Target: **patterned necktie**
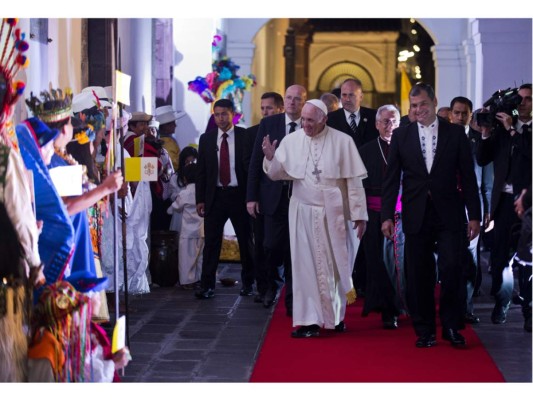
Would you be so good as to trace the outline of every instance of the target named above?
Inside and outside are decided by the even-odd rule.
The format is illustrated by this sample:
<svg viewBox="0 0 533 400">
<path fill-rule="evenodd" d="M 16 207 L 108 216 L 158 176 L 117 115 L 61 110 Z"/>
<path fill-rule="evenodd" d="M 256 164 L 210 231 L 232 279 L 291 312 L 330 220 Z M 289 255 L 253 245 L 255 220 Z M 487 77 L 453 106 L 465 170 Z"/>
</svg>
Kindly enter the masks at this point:
<svg viewBox="0 0 533 400">
<path fill-rule="evenodd" d="M 220 182 L 223 187 L 227 187 L 231 181 L 230 172 L 229 149 L 227 140 L 228 134 L 223 132 L 221 145 L 220 150 L 220 163 L 219 170 Z"/>
<path fill-rule="evenodd" d="M 293 121 L 289 123 L 290 128 L 289 129 L 289 133 L 291 133 L 295 131 L 296 129 L 297 123 Z"/>
<path fill-rule="evenodd" d="M 352 129 L 353 133 L 356 133 L 357 127 L 357 126 L 355 122 L 355 113 L 351 113 L 350 116 L 350 128 Z"/>
</svg>

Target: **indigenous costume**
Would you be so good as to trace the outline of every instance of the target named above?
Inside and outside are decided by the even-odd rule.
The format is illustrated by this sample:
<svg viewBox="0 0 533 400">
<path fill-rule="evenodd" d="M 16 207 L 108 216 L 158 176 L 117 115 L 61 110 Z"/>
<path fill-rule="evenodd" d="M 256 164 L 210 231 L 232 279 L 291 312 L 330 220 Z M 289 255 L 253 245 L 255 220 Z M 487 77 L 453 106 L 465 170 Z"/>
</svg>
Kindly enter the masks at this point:
<svg viewBox="0 0 533 400">
<path fill-rule="evenodd" d="M 114 365 L 111 343 L 106 332 L 98 323 L 94 322 L 95 313 L 99 313 L 94 308 L 95 302 L 91 303 L 92 320 L 90 324 L 90 357 L 85 359 L 85 376 L 90 377 L 90 382 L 119 382 L 120 380 Z M 88 271 L 81 271 L 71 275 L 67 279 L 77 291 L 91 297 L 100 295 L 104 290 L 108 283 L 108 278 L 99 278 L 90 274 Z M 96 304 L 102 305 L 98 300 Z"/>
<path fill-rule="evenodd" d="M 88 297 L 79 292 L 69 283 L 65 281 L 59 281 L 46 287 L 40 297 L 35 310 L 36 329 L 28 353 L 28 381 L 33 382 L 83 382 L 90 381 L 90 375 L 86 373 L 85 364 L 91 354 L 90 337 L 91 304 Z"/>
<path fill-rule="evenodd" d="M 71 221 L 68 215 L 64 204 L 57 192 L 49 174 L 48 169 L 44 164 L 40 152 L 40 144 L 43 138 L 50 134 L 57 135 L 59 131 L 50 129 L 43 122 L 36 118 L 30 118 L 17 125 L 16 130 L 22 157 L 27 168 L 33 172 L 35 206 L 36 210 L 36 220 L 43 220 L 43 227 L 39 237 L 39 251 L 40 257 L 44 264 L 44 274 L 48 283 L 52 283 L 62 278 L 72 254 L 74 242 L 74 232 Z"/>
<path fill-rule="evenodd" d="M 120 380 L 115 370 L 110 341 L 105 331 L 98 325 L 90 320 L 93 310 L 91 297 L 96 295 L 104 289 L 108 278 L 97 278 L 85 270 L 72 274 L 65 280 L 46 287 L 40 298 L 35 310 L 36 324 L 35 333 L 29 351 L 29 382 L 115 382 Z"/>
<path fill-rule="evenodd" d="M 384 321 L 389 320 L 393 317 L 397 317 L 406 308 L 403 304 L 403 244 L 401 228 L 401 207 L 399 200 L 395 215 L 395 236 L 392 242 L 384 238 L 381 232 L 381 222 L 380 218 L 381 206 L 381 186 L 387 165 L 387 156 L 389 148 L 389 144 L 381 138 L 377 138 L 359 148 L 360 155 L 368 172 L 368 177 L 362 181 L 365 189 L 369 219 L 366 232 L 362 240 L 365 251 L 367 265 L 366 288 L 365 300 L 362 315 L 366 316 L 373 311 L 380 312 Z"/>
<path fill-rule="evenodd" d="M 171 203 L 169 199 L 171 190 L 169 181 L 174 171 L 168 152 L 164 149 L 161 141 L 152 136 L 146 135 L 137 136 L 134 132 L 129 131 L 125 136 L 124 141 L 124 149 L 133 157 L 155 157 L 158 161 L 157 170 L 158 168 L 158 181 L 150 182 L 151 200 L 152 207 L 149 213 L 150 217 L 150 231 L 166 231 L 169 229 L 171 218 L 166 212 Z"/>
<path fill-rule="evenodd" d="M 162 146 L 167 152 L 172 163 L 173 169 L 176 170 L 179 164 L 179 160 L 180 148 L 173 136 L 162 136 L 158 139 L 163 143 Z"/>
<path fill-rule="evenodd" d="M 269 178 L 276 180 L 293 180 L 293 189 L 289 207 L 289 225 L 291 248 L 293 287 L 293 326 L 315 324 L 333 330 L 344 318 L 347 300 L 351 302 L 355 300 L 355 292 L 351 276 L 358 245 L 351 220 L 367 220 L 366 204 L 362 181 L 366 176 L 366 171 L 353 141 L 347 134 L 326 126 L 318 135 L 309 138 L 302 128 L 285 137 L 277 149 L 271 163 L 265 157 L 263 167 Z M 297 153 L 304 157 L 293 157 Z"/>
<path fill-rule="evenodd" d="M 128 277 L 128 292 L 135 294 L 149 293 L 149 283 L 146 275 L 150 254 L 147 242 L 150 227 L 150 217 L 153 207 L 153 199 L 163 195 L 163 187 L 160 180 L 154 182 L 150 182 L 142 181 L 138 182 L 133 198 L 130 213 L 127 220 L 127 233 L 126 237 L 127 251 Z M 159 153 L 156 148 L 144 140 L 145 136 L 136 137 L 135 133 L 128 131 L 124 140 L 124 148 L 131 157 L 141 156 L 158 158 L 158 171 L 160 171 L 161 163 L 159 160 Z M 137 152 L 134 149 L 139 148 Z"/>
<path fill-rule="evenodd" d="M 31 198 L 21 160 L 15 150 L 3 144 L 3 140 L 0 136 L 0 382 L 23 382 L 26 378 L 26 359 L 28 339 L 26 335 L 29 319 L 32 295 L 28 280 L 31 268 L 40 266 L 40 262 L 37 250 L 37 226 L 34 213 L 31 207 Z"/>
<path fill-rule="evenodd" d="M 1 53 L 0 64 L 0 382 L 21 382 L 26 380 L 27 367 L 28 328 L 32 303 L 32 285 L 35 279 L 33 275 L 35 271 L 40 271 L 41 263 L 38 251 L 38 235 L 37 224 L 32 204 L 32 189 L 20 155 L 12 120 L 13 109 L 25 86 L 23 81 L 14 81 L 19 69 L 27 66 L 27 60 L 23 53 L 28 49 L 28 44 L 24 39 L 24 35 L 17 26 L 18 20 L 13 18 L 6 18 L 1 21 L 0 34 Z"/>
</svg>

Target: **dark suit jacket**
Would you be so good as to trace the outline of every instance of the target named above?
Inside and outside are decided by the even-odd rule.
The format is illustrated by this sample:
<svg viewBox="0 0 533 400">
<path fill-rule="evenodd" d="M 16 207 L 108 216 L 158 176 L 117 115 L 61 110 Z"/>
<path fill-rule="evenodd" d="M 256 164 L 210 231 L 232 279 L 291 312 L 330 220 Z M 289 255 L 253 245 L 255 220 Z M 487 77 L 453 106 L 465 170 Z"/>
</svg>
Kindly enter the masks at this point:
<svg viewBox="0 0 533 400">
<path fill-rule="evenodd" d="M 516 134 L 512 137 L 503 128 L 495 129 L 490 138 L 484 140 L 480 140 L 477 155 L 477 160 L 479 164 L 483 166 L 493 161 L 494 163 L 494 182 L 491 199 L 490 210 L 492 216 L 498 205 L 504 185 L 508 179 L 513 186 L 513 193 L 518 196 L 521 191 L 531 185 L 532 175 L 532 137 L 531 126 L 521 134 Z"/>
<path fill-rule="evenodd" d="M 220 151 L 217 144 L 218 134 L 218 129 L 206 132 L 200 136 L 198 151 L 196 193 L 196 204 L 205 203 L 205 213 L 208 215 L 214 200 L 215 192 L 219 178 L 219 165 L 217 152 Z M 245 165 L 243 160 L 245 143 L 246 130 L 241 127 L 235 126 L 235 171 L 238 183 L 238 189 L 239 193 L 242 197 L 243 207 L 245 207 L 244 199 L 245 200 L 247 177 Z"/>
<path fill-rule="evenodd" d="M 477 156 L 478 148 L 482 140 L 481 132 L 470 128 L 467 136 L 469 140 L 474 161 L 474 166 L 482 207 L 482 214 L 490 213 L 490 208 L 494 177 L 493 169 L 493 165 L 489 164 L 484 166 L 479 165 L 477 161 Z"/>
<path fill-rule="evenodd" d="M 376 128 L 375 125 L 376 110 L 364 107 L 360 107 L 360 119 L 356 134 L 353 133 L 346 119 L 344 109 L 339 109 L 328 114 L 327 125 L 343 132 L 351 136 L 355 143 L 357 148 L 370 141 L 378 137 L 379 133 Z"/>
<path fill-rule="evenodd" d="M 462 231 L 466 222 L 465 207 L 466 206 L 470 220 L 481 220 L 480 202 L 470 147 L 463 127 L 439 119 L 439 126 L 437 148 L 431 171 L 428 173 L 422 154 L 417 124 L 413 123 L 407 126 L 397 128 L 393 133 L 387 161 L 388 165 L 382 189 L 382 222 L 388 219 L 393 220 L 402 171 L 402 207 L 403 229 L 406 234 L 414 234 L 419 232 L 423 222 L 428 194 L 431 196 L 433 203 L 445 229 Z"/>
<path fill-rule="evenodd" d="M 246 201 L 258 201 L 260 205 L 260 212 L 266 215 L 273 215 L 277 208 L 281 197 L 283 185 L 283 181 L 274 181 L 267 177 L 262 168 L 263 159 L 262 142 L 264 137 L 268 134 L 271 141 L 277 140 L 279 144 L 286 134 L 285 117 L 285 113 L 280 113 L 262 119 L 259 125 L 252 153 L 249 169 Z"/>
<path fill-rule="evenodd" d="M 359 150 L 359 153 L 364 164 L 367 170 L 367 178 L 363 179 L 363 185 L 367 196 L 377 196 L 381 197 L 381 189 L 383 180 L 385 164 L 383 160 L 382 151 L 381 147 L 377 139 L 363 145 Z"/>
<path fill-rule="evenodd" d="M 249 168 L 250 163 L 255 142 L 259 128 L 259 124 L 246 128 L 244 154 L 243 158 L 247 174 L 248 174 Z"/>
</svg>

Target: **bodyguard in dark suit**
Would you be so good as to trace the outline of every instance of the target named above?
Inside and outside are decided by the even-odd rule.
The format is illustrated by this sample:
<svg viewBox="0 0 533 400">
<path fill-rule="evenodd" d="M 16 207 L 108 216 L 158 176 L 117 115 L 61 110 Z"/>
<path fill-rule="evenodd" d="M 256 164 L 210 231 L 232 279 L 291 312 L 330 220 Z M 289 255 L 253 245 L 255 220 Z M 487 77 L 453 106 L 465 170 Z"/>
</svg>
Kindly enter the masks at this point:
<svg viewBox="0 0 533 400">
<path fill-rule="evenodd" d="M 270 180 L 263 171 L 262 165 L 263 161 L 262 141 L 265 136 L 269 135 L 271 141 L 277 140 L 278 145 L 288 133 L 300 128 L 301 112 L 307 97 L 306 89 L 299 85 L 293 85 L 286 89 L 284 100 L 285 113 L 275 115 L 263 118 L 260 123 L 252 154 L 249 170 L 248 181 L 248 191 L 246 196 L 248 213 L 252 216 L 259 212 L 264 215 L 265 231 L 264 245 L 265 249 L 268 286 L 264 296 L 264 305 L 268 306 L 272 304 L 277 294 L 279 283 L 277 279 L 279 266 L 284 265 L 285 291 L 285 303 L 287 314 L 292 315 L 292 290 L 290 249 L 288 223 L 289 192 L 290 188 L 289 182 Z"/>
<path fill-rule="evenodd" d="M 375 122 L 376 110 L 360 106 L 363 97 L 362 84 L 358 79 L 346 79 L 341 86 L 341 98 L 342 108 L 332 112 L 328 113 L 327 125 L 343 132 L 351 136 L 356 144 L 357 148 L 368 142 L 377 138 L 380 135 L 375 126 Z"/>
<path fill-rule="evenodd" d="M 408 307 L 418 339 L 415 343 L 417 347 L 430 347 L 436 344 L 435 284 L 434 251 L 438 255 L 439 276 L 441 284 L 440 292 L 439 311 L 442 328 L 442 337 L 456 347 L 466 346 L 465 338 L 457 331 L 464 328 L 464 322 L 466 286 L 464 280 L 462 257 L 466 252 L 464 234 L 470 241 L 479 234 L 481 213 L 473 162 L 469 143 L 462 127 L 437 118 L 436 113 L 437 101 L 432 86 L 419 82 L 410 91 L 410 105 L 418 121 L 394 130 L 387 162 L 388 166 L 382 190 L 382 233 L 390 239 L 393 233 L 393 219 L 400 183 L 402 176 L 402 212 L 405 237 L 405 263 Z M 468 224 L 464 207 L 468 210 Z"/>
<path fill-rule="evenodd" d="M 344 81 L 341 85 L 340 99 L 342 104 L 342 108 L 328 114 L 327 125 L 343 132 L 352 137 L 358 149 L 363 145 L 379 137 L 379 133 L 376 127 L 375 122 L 376 110 L 360 106 L 364 95 L 361 80 L 349 78 Z M 360 245 L 354 267 L 354 271 L 353 282 L 359 296 L 363 297 L 366 284 L 366 263 L 364 253 L 364 247 Z"/>
<path fill-rule="evenodd" d="M 255 277 L 257 285 L 257 294 L 254 298 L 254 302 L 261 303 L 266 307 L 270 307 L 274 299 L 269 297 L 265 303 L 265 296 L 270 286 L 269 280 L 273 278 L 270 275 L 265 261 L 264 242 L 264 215 L 260 212 L 258 202 L 251 206 L 249 218 L 253 234 L 249 238 L 249 246 L 254 259 L 254 265 Z M 263 118 L 284 112 L 284 101 L 282 96 L 276 92 L 264 92 L 261 97 L 261 114 Z M 259 124 L 250 127 L 246 131 L 246 141 L 245 164 L 249 166 L 255 142 L 259 128 Z M 276 280 L 281 281 L 280 277 L 276 275 Z M 259 210 L 257 213 L 256 208 Z"/>
<path fill-rule="evenodd" d="M 247 247 L 248 227 L 245 201 L 247 180 L 245 163 L 243 159 L 245 143 L 245 129 L 233 126 L 234 106 L 230 100 L 222 99 L 215 102 L 213 114 L 218 129 L 209 131 L 200 136 L 198 155 L 198 172 L 196 186 L 196 201 L 198 214 L 204 218 L 205 242 L 203 258 L 201 281 L 201 289 L 195 293 L 197 298 L 204 299 L 213 297 L 216 280 L 216 274 L 222 243 L 224 226 L 229 218 L 236 233 L 239 246 L 242 269 L 241 275 L 242 283 L 241 295 L 246 296 L 253 295 L 253 264 Z"/>
<path fill-rule="evenodd" d="M 512 295 L 513 283 L 512 279 L 504 281 L 503 272 L 509 262 L 511 250 L 515 249 L 520 228 L 520 220 L 514 211 L 514 202 L 520 195 L 522 191 L 531 185 L 532 175 L 532 132 L 531 123 L 532 101 L 532 89 L 530 83 L 520 86 L 518 93 L 522 97 L 522 101 L 518 106 L 518 119 L 514 122 L 511 116 L 503 112 L 496 113 L 496 117 L 500 124 L 495 128 L 481 125 L 482 139 L 478 148 L 477 159 L 480 165 L 486 165 L 490 162 L 494 162 L 494 182 L 491 200 L 490 216 L 494 221 L 494 242 L 491 253 L 491 270 L 492 282 L 491 293 L 495 298 L 495 306 L 492 312 L 491 319 L 494 324 L 502 324 L 506 322 L 506 316 Z"/>
</svg>

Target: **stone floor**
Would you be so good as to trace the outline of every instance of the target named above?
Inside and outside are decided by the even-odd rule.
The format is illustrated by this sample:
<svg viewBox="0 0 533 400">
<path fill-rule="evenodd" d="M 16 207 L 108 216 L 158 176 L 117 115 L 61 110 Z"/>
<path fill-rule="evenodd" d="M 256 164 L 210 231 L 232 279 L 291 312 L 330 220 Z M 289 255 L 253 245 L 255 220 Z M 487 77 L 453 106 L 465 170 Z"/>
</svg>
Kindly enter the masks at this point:
<svg viewBox="0 0 533 400">
<path fill-rule="evenodd" d="M 215 298 L 208 300 L 196 300 L 192 291 L 174 287 L 153 287 L 150 294 L 129 297 L 129 344 L 133 359 L 125 370 L 122 379 L 126 382 L 248 382 L 253 367 L 271 316 L 271 310 L 253 302 L 253 297 L 239 297 L 240 283 L 233 287 L 224 287 L 217 282 Z M 489 321 L 493 303 L 488 294 L 489 276 L 485 274 L 481 295 L 475 299 L 476 311 L 482 322 L 475 326 L 476 332 L 508 382 L 532 382 L 532 335 L 523 330 L 523 320 L 519 305 L 511 306 L 506 325 L 494 325 Z M 240 264 L 220 264 L 218 276 L 239 279 Z"/>
</svg>

